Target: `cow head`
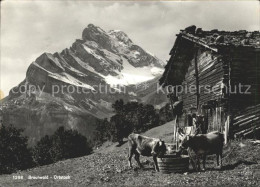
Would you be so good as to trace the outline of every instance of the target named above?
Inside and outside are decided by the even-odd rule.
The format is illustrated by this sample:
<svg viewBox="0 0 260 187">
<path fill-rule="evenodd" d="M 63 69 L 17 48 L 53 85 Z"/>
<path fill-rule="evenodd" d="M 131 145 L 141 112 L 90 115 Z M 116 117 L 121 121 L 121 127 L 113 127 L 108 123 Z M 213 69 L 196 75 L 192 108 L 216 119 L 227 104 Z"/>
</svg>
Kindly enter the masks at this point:
<svg viewBox="0 0 260 187">
<path fill-rule="evenodd" d="M 187 149 L 189 146 L 190 141 L 191 137 L 190 135 L 186 135 L 183 139 L 179 147 L 181 149 Z"/>
<path fill-rule="evenodd" d="M 151 153 L 153 156 L 163 156 L 166 152 L 167 149 L 164 141 L 160 140 L 158 141 L 156 141 Z"/>
<path fill-rule="evenodd" d="M 188 148 L 189 147 L 190 147 L 192 141 L 191 141 L 193 137 L 193 135 L 191 135 L 191 131 L 188 135 L 185 135 L 180 144 L 179 149 L 179 154 L 183 152 L 182 151 Z"/>
</svg>

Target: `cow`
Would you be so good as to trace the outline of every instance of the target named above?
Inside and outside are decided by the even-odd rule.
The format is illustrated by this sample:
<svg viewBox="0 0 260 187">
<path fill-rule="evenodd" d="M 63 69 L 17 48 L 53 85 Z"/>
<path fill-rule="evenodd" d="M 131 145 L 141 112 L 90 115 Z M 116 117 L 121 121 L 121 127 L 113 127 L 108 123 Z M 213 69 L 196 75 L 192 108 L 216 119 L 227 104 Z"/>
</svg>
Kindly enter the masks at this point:
<svg viewBox="0 0 260 187">
<path fill-rule="evenodd" d="M 163 156 L 166 152 L 166 147 L 165 142 L 160 139 L 156 138 L 152 138 L 137 134 L 131 133 L 128 137 L 129 153 L 128 157 L 129 167 L 133 168 L 132 167 L 132 165 L 131 161 L 133 154 L 135 155 L 135 159 L 140 167 L 141 168 L 143 168 L 142 164 L 141 164 L 139 159 L 140 155 L 145 156 L 152 156 L 153 158 L 155 169 L 156 171 L 160 171 L 159 170 L 157 162 L 157 157 L 159 156 Z"/>
<path fill-rule="evenodd" d="M 194 151 L 196 155 L 197 159 L 197 169 L 200 170 L 200 157 L 202 157 L 203 161 L 203 169 L 202 169 L 204 172 L 205 168 L 206 156 L 216 154 L 217 158 L 217 165 L 220 170 L 222 166 L 222 156 L 224 141 L 224 137 L 223 133 L 222 133 L 215 131 L 207 134 L 189 135 L 185 135 L 185 136 L 182 141 L 179 148 L 180 148 L 179 153 L 180 154 L 183 150 L 188 148 Z"/>
</svg>

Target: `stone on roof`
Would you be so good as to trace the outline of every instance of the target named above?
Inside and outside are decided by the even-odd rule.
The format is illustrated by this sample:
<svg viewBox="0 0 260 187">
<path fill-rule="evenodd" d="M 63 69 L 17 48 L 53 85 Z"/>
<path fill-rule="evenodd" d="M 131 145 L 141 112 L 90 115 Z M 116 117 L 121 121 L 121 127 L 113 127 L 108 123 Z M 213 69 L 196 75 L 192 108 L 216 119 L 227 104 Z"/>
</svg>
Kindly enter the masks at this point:
<svg viewBox="0 0 260 187">
<path fill-rule="evenodd" d="M 214 29 L 210 31 L 205 31 L 201 29 L 203 28 L 198 28 L 194 25 L 188 27 L 183 30 L 181 30 L 180 35 L 183 35 L 192 39 L 196 39 L 192 41 L 194 41 L 201 42 L 205 44 L 210 46 L 223 45 L 245 46 L 250 46 L 255 48 L 259 48 L 260 46 L 260 32 L 258 31 L 250 31 L 252 32 L 244 30 L 234 31 L 220 31 L 216 29 Z"/>
</svg>

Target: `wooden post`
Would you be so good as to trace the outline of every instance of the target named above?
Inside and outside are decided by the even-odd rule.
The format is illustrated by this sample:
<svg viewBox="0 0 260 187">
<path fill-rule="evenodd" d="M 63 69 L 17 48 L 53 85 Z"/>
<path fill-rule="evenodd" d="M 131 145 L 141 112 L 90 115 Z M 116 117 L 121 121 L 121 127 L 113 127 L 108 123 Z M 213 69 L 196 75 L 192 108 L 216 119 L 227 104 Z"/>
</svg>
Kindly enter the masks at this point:
<svg viewBox="0 0 260 187">
<path fill-rule="evenodd" d="M 177 152 L 178 150 L 178 145 L 179 137 L 177 136 L 178 134 L 178 123 L 177 125 L 178 121 L 178 115 L 176 115 L 175 122 L 175 135 L 173 136 L 175 136 L 176 150 Z"/>
<path fill-rule="evenodd" d="M 228 114 L 227 119 L 225 123 L 224 139 L 225 144 L 227 144 L 228 140 L 229 129 L 230 121 L 230 117 Z"/>
<path fill-rule="evenodd" d="M 174 113 L 173 102 L 170 94 L 169 97 L 169 98 L 172 111 L 173 117 L 175 115 L 175 121 L 173 128 L 174 135 L 173 140 L 176 144 L 176 152 L 178 148 L 177 143 L 178 139 L 177 141 L 177 118 L 178 118 L 177 114 L 175 114 Z"/>
</svg>

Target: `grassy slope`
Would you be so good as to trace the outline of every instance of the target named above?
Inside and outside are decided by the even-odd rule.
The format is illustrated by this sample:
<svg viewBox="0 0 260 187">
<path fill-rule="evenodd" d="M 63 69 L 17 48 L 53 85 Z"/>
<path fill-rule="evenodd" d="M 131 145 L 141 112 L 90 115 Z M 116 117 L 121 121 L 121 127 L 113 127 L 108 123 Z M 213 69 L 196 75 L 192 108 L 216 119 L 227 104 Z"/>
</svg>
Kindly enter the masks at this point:
<svg viewBox="0 0 260 187">
<path fill-rule="evenodd" d="M 224 167 L 222 171 L 214 169 L 215 165 L 215 157 L 210 157 L 207 164 L 208 170 L 205 172 L 191 172 L 183 174 L 163 174 L 154 172 L 151 158 L 141 157 L 141 162 L 143 162 L 145 169 L 138 169 L 135 161 L 133 161 L 135 168 L 130 170 L 127 165 L 127 146 L 126 144 L 120 147 L 116 147 L 116 144 L 107 144 L 103 146 L 93 154 L 88 156 L 62 161 L 49 165 L 31 169 L 26 171 L 22 171 L 12 175 L 2 175 L 0 178 L 0 186 L 79 186 L 94 185 L 92 186 L 109 185 L 115 186 L 130 185 L 140 185 L 144 186 L 151 185 L 166 185 L 189 186 L 193 185 L 200 186 L 229 186 L 230 184 L 243 186 L 248 185 L 256 186 L 260 184 L 260 158 L 259 153 L 260 149 L 260 145 L 253 146 L 249 141 L 243 141 L 243 143 L 235 141 L 229 143 L 229 146 L 225 146 L 224 151 L 224 158 L 223 163 Z M 172 138 L 172 123 L 167 123 L 165 125 L 152 129 L 145 133 L 146 136 L 163 137 L 168 143 Z M 49 175 L 50 178 L 54 175 L 70 175 L 72 180 L 55 180 L 51 179 L 47 180 L 26 180 L 28 175 Z M 13 175 L 23 175 L 25 179 L 20 181 L 11 179 Z"/>
</svg>

